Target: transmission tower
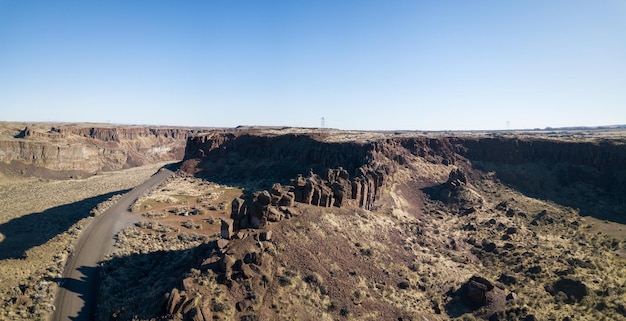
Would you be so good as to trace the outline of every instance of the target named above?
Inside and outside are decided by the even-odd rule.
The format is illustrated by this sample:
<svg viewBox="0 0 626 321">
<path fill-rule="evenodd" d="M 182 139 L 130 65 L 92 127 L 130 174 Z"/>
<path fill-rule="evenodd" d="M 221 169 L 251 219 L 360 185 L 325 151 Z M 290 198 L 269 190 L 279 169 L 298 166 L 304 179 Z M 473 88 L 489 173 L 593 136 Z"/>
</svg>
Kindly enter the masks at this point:
<svg viewBox="0 0 626 321">
<path fill-rule="evenodd" d="M 325 128 L 325 119 L 323 116 L 321 119 L 321 128 Z"/>
</svg>

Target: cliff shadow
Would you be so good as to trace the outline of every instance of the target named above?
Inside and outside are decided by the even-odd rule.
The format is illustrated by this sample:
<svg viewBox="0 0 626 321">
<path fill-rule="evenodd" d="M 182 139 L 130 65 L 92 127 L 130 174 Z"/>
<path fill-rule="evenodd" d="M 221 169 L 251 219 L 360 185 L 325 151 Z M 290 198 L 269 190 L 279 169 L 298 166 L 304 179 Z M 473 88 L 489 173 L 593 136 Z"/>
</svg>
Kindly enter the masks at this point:
<svg viewBox="0 0 626 321">
<path fill-rule="evenodd" d="M 566 163 L 549 163 L 543 162 L 516 164 L 510 164 L 480 161 L 472 161 L 474 167 L 485 172 L 493 172 L 500 182 L 530 197 L 549 201 L 579 210 L 580 216 L 590 216 L 602 220 L 606 220 L 626 225 L 626 182 L 626 171 L 620 170 L 609 170 L 603 171 L 587 166 L 574 165 Z"/>
<path fill-rule="evenodd" d="M 59 287 L 64 289 L 69 292 L 76 293 L 83 304 L 81 309 L 76 316 L 68 316 L 71 321 L 86 321 L 95 319 L 96 303 L 96 298 L 99 280 L 99 268 L 93 267 L 82 266 L 76 269 L 84 275 L 80 279 L 70 278 L 63 278 L 55 280 L 59 283 Z M 72 297 L 62 296 L 66 300 L 70 300 Z M 59 309 L 54 313 L 64 313 Z M 60 302 L 56 302 L 56 304 L 60 304 Z M 69 304 L 65 301 L 65 305 Z"/>
<path fill-rule="evenodd" d="M 335 169 L 341 167 L 349 173 L 351 178 L 359 175 L 359 168 L 368 162 L 368 154 L 373 147 L 369 145 L 341 142 L 326 142 L 307 135 L 288 134 L 272 137 L 244 134 L 240 135 L 226 135 L 206 137 L 198 137 L 194 140 L 188 141 L 185 158 L 180 170 L 191 173 L 198 177 L 221 184 L 241 187 L 247 192 L 265 189 L 270 189 L 273 183 L 289 184 L 299 175 L 307 176 L 311 171 L 321 176 L 326 175 L 328 169 Z"/>
<path fill-rule="evenodd" d="M 0 260 L 7 259 L 15 259 L 24 258 L 27 251 L 32 248 L 41 245 L 45 243 L 57 235 L 67 231 L 73 224 L 86 217 L 90 216 L 90 210 L 114 195 L 128 192 L 130 190 L 121 190 L 89 198 L 76 202 L 55 207 L 46 210 L 42 212 L 29 214 L 13 219 L 0 225 L 0 233 L 4 235 L 4 239 L 0 244 Z"/>
<path fill-rule="evenodd" d="M 181 164 L 182 166 L 182 161 L 177 161 L 179 162 L 168 163 L 162 167 L 173 172 L 176 172 L 179 168 L 180 170 Z"/>
<path fill-rule="evenodd" d="M 203 259 L 207 257 L 214 246 L 214 242 L 210 242 L 189 249 L 165 251 L 161 250 L 153 252 L 115 257 L 109 260 L 101 262 L 101 272 L 99 276 L 100 283 L 97 295 L 97 320 L 128 320 L 136 318 L 143 319 L 157 318 L 163 313 L 167 297 L 174 287 L 182 289 L 182 280 L 191 272 L 193 267 L 199 267 Z"/>
</svg>

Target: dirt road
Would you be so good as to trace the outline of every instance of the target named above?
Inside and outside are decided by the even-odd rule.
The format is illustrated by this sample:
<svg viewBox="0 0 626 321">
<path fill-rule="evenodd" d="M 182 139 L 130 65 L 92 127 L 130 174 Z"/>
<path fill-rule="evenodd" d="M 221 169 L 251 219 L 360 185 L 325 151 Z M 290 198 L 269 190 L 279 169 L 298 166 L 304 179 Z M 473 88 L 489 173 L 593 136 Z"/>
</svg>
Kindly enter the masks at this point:
<svg viewBox="0 0 626 321">
<path fill-rule="evenodd" d="M 135 200 L 150 188 L 161 182 L 173 174 L 170 170 L 163 168 L 144 183 L 123 196 L 119 201 L 106 211 L 95 218 L 83 231 L 76 245 L 73 255 L 68 261 L 61 284 L 57 292 L 55 303 L 56 309 L 51 320 L 56 321 L 66 320 L 79 321 L 94 320 L 96 304 L 99 269 L 98 262 L 102 260 L 111 248 L 113 244 L 113 238 L 116 233 L 127 224 L 120 223 L 131 223 L 134 219 L 129 215 L 128 208 Z"/>
</svg>

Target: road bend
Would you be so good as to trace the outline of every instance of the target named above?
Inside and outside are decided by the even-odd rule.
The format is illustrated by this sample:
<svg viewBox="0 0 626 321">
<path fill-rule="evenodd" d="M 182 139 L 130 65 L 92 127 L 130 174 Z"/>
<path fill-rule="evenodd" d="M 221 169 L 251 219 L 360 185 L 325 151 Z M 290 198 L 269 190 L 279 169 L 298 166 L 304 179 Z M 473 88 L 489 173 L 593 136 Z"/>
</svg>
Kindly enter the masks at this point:
<svg viewBox="0 0 626 321">
<path fill-rule="evenodd" d="M 95 319 L 97 292 L 99 281 L 99 261 L 103 260 L 114 244 L 114 235 L 128 223 L 132 222 L 128 209 L 135 200 L 149 189 L 171 176 L 173 172 L 164 167 L 147 181 L 126 194 L 107 210 L 93 219 L 84 230 L 78 240 L 72 255 L 68 260 L 63 274 L 63 278 L 57 292 L 55 302 L 55 310 L 52 317 L 52 321 L 86 321 Z"/>
</svg>

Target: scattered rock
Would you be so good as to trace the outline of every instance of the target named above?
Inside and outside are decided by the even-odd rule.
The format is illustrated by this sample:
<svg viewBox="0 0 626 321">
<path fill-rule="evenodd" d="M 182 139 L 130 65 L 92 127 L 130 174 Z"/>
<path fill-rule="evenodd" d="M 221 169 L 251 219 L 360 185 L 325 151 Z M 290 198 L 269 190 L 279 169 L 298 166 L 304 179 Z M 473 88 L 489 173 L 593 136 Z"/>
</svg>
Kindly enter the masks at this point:
<svg viewBox="0 0 626 321">
<path fill-rule="evenodd" d="M 219 249 L 223 249 L 229 244 L 229 240 L 225 239 L 218 239 L 217 242 L 217 246 Z"/>
<path fill-rule="evenodd" d="M 474 275 L 457 291 L 451 295 L 457 296 L 462 300 L 459 302 L 471 311 L 477 311 L 477 316 L 487 319 L 497 311 L 501 310 L 506 305 L 506 295 L 504 290 L 494 286 L 492 282 L 485 278 L 477 275 Z M 454 304 L 454 300 L 447 304 L 449 305 Z"/>
<path fill-rule="evenodd" d="M 255 252 L 250 252 L 252 253 L 247 253 L 244 257 L 244 263 L 249 264 L 257 264 L 259 263 L 260 255 L 259 255 Z"/>
<path fill-rule="evenodd" d="M 490 242 L 486 240 L 483 240 L 482 243 L 483 250 L 487 252 L 494 252 L 494 251 L 497 247 L 497 246 L 494 242 Z"/>
<path fill-rule="evenodd" d="M 514 292 L 509 293 L 506 297 L 506 300 L 509 301 L 513 301 L 518 299 L 518 295 Z"/>
<path fill-rule="evenodd" d="M 530 274 L 537 274 L 541 273 L 543 269 L 542 268 L 541 266 L 533 266 L 533 267 L 528 268 L 526 272 Z"/>
<path fill-rule="evenodd" d="M 507 234 L 514 234 L 518 232 L 518 228 L 513 226 L 514 227 L 508 227 L 505 232 Z"/>
<path fill-rule="evenodd" d="M 263 231 L 259 233 L 259 241 L 270 241 L 272 236 L 272 231 L 270 230 L 266 230 L 268 231 Z"/>
<path fill-rule="evenodd" d="M 556 296 L 558 292 L 562 292 L 566 295 L 568 299 L 565 303 L 572 303 L 577 302 L 581 300 L 588 295 L 588 290 L 586 285 L 579 280 L 568 277 L 562 277 L 554 283 L 551 288 L 547 288 L 548 292 Z"/>
<path fill-rule="evenodd" d="M 408 289 L 410 287 L 410 283 L 407 281 L 405 280 L 397 284 L 398 288 L 403 289 Z"/>
<path fill-rule="evenodd" d="M 476 225 L 472 223 L 467 223 L 467 224 L 463 226 L 463 230 L 466 231 L 476 231 L 477 229 Z"/>
<path fill-rule="evenodd" d="M 513 285 L 517 284 L 517 279 L 516 277 L 505 274 L 501 274 L 499 278 L 497 280 L 505 285 Z"/>
<path fill-rule="evenodd" d="M 450 173 L 448 179 L 446 183 L 449 187 L 453 189 L 461 186 L 467 184 L 468 181 L 467 176 L 461 169 L 457 168 L 458 169 L 453 169 Z"/>
</svg>

